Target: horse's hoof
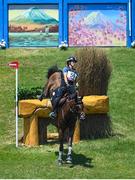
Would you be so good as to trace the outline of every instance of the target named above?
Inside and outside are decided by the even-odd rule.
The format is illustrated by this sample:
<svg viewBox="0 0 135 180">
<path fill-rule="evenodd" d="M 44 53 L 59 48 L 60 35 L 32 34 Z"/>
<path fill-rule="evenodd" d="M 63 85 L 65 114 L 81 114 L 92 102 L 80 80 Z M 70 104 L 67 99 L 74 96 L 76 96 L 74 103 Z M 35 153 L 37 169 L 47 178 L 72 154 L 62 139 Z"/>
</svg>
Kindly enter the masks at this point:
<svg viewBox="0 0 135 180">
<path fill-rule="evenodd" d="M 68 163 L 66 164 L 72 164 L 72 161 L 70 160 L 65 161 Z"/>
<path fill-rule="evenodd" d="M 69 156 L 66 160 L 66 161 L 68 164 L 72 164 L 72 158 L 70 157 Z"/>
<path fill-rule="evenodd" d="M 68 164 L 72 164 L 72 161 L 71 160 L 67 160 L 66 163 Z"/>
</svg>

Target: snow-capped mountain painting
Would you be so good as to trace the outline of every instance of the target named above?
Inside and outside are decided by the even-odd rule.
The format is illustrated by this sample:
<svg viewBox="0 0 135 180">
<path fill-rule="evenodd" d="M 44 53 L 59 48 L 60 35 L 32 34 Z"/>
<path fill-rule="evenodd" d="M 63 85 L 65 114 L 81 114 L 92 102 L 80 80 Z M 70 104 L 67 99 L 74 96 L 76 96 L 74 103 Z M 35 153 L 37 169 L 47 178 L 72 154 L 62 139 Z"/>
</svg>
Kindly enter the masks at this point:
<svg viewBox="0 0 135 180">
<path fill-rule="evenodd" d="M 112 22 L 110 18 L 109 18 L 99 11 L 95 11 L 93 12 L 92 12 L 87 16 L 84 18 L 84 24 L 88 25 L 90 28 L 104 28 L 108 25 L 110 25 L 114 27 L 116 26 L 112 23 Z"/>
<path fill-rule="evenodd" d="M 39 9 L 35 7 L 33 7 L 29 9 L 25 11 L 25 12 L 11 20 L 10 22 L 12 23 L 12 22 L 16 23 L 14 22 L 19 23 L 29 23 L 44 24 L 58 24 L 58 21 L 54 18 L 48 15 L 42 10 Z"/>
<path fill-rule="evenodd" d="M 58 46 L 59 28 L 58 6 L 59 5 L 33 5 L 35 6 L 29 5 L 10 5 L 9 8 L 9 46 L 12 47 L 35 47 L 54 46 Z"/>
</svg>

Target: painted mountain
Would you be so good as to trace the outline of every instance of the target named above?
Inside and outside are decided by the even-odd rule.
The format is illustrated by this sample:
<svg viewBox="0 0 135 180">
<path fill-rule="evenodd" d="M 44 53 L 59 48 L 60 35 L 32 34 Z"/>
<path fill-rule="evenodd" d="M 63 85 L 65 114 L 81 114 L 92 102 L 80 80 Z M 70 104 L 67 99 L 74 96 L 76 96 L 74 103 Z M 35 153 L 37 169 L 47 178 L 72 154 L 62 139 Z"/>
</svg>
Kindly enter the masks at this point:
<svg viewBox="0 0 135 180">
<path fill-rule="evenodd" d="M 86 17 L 84 19 L 84 24 L 90 26 L 90 28 L 98 28 L 102 29 L 108 26 L 108 25 L 112 26 L 113 29 L 116 28 L 117 25 L 113 23 L 112 22 L 109 18 L 99 11 L 96 11 L 91 13 Z"/>
<path fill-rule="evenodd" d="M 58 24 L 58 21 L 54 18 L 50 16 L 47 15 L 44 11 L 39 9 L 35 7 L 30 8 L 29 10 L 27 10 L 23 13 L 10 21 L 12 23 L 18 23 L 16 24 L 23 23 L 28 23 L 32 24 L 30 23 L 41 24 Z"/>
</svg>

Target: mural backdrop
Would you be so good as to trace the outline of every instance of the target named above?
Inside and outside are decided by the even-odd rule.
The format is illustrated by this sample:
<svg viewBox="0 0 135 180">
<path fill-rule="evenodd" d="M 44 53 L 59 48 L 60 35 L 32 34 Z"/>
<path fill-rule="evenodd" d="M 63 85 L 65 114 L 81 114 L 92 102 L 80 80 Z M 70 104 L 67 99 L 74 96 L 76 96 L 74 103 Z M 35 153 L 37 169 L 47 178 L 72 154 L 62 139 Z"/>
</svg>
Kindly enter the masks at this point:
<svg viewBox="0 0 135 180">
<path fill-rule="evenodd" d="M 96 5 L 92 4 L 94 5 L 69 5 L 69 45 L 72 46 L 126 46 L 126 38 L 127 40 L 126 33 L 126 5 L 115 4 L 113 5 Z"/>
<path fill-rule="evenodd" d="M 58 46 L 58 35 L 59 37 L 58 31 L 59 25 L 58 10 L 58 6 L 56 5 L 9 5 L 9 46 L 12 47 L 19 47 L 24 46 L 22 47 L 29 46 L 27 47 L 40 46 Z"/>
</svg>

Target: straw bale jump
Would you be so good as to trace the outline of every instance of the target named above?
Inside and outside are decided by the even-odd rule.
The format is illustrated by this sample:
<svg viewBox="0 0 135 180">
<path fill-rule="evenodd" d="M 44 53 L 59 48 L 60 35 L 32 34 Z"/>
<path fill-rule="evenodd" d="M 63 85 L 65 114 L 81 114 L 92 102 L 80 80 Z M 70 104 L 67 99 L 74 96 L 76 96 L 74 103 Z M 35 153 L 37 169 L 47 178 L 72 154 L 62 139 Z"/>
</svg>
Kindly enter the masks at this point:
<svg viewBox="0 0 135 180">
<path fill-rule="evenodd" d="M 23 100 L 19 101 L 19 117 L 23 118 L 24 125 L 23 130 L 24 130 L 23 143 L 26 145 L 33 146 L 37 146 L 41 144 L 45 144 L 46 143 L 48 138 L 58 138 L 58 134 L 56 133 L 52 135 L 47 133 L 47 126 L 51 123 L 53 124 L 51 119 L 49 118 L 49 114 L 52 108 L 52 107 L 51 103 L 49 99 L 45 99 L 42 101 L 40 101 L 36 99 L 32 99 L 30 100 Z M 84 111 L 86 114 L 86 116 L 92 114 L 106 114 L 109 110 L 109 100 L 108 96 L 85 96 L 83 99 L 84 107 Z M 80 139 L 80 125 L 79 121 L 77 121 L 74 135 L 74 139 L 73 141 L 74 143 L 78 143 Z"/>
</svg>

